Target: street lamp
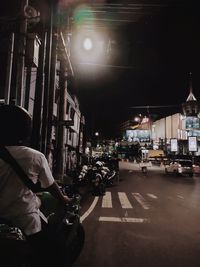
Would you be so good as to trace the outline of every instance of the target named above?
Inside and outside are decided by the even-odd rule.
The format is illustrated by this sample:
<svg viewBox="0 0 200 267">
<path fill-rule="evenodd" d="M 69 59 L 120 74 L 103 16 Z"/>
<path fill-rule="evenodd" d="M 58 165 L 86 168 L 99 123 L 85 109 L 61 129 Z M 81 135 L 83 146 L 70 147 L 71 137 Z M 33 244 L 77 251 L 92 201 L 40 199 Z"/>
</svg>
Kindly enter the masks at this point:
<svg viewBox="0 0 200 267">
<path fill-rule="evenodd" d="M 93 43 L 91 39 L 92 38 L 86 37 L 84 41 L 83 42 L 83 46 L 86 51 L 88 51 L 92 49 L 93 47 Z"/>
<path fill-rule="evenodd" d="M 140 113 L 138 116 L 134 117 L 134 121 L 140 123 L 141 121 L 142 115 Z"/>
</svg>

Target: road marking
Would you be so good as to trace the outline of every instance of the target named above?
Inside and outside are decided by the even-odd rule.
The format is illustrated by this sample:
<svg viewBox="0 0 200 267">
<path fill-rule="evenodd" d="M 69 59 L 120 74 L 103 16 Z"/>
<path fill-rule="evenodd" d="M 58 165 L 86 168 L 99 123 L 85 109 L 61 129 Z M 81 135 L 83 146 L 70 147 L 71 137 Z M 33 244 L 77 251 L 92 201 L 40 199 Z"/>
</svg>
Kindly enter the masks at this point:
<svg viewBox="0 0 200 267">
<path fill-rule="evenodd" d="M 128 223 L 139 223 L 150 222 L 150 220 L 146 218 L 135 218 L 119 217 L 99 217 L 99 221 L 104 222 L 113 222 Z"/>
<path fill-rule="evenodd" d="M 141 206 L 145 209 L 146 209 L 146 210 L 150 208 L 150 206 L 142 196 L 143 195 L 141 195 L 138 193 L 132 193 L 132 194 Z"/>
<path fill-rule="evenodd" d="M 126 193 L 120 192 L 118 192 L 119 199 L 122 207 L 124 209 L 129 209 L 133 208 L 130 202 L 129 201 L 127 196 Z"/>
<path fill-rule="evenodd" d="M 103 195 L 102 204 L 102 208 L 112 208 L 112 205 L 111 192 L 106 192 L 104 196 Z"/>
<path fill-rule="evenodd" d="M 93 201 L 93 202 L 89 208 L 80 218 L 80 222 L 82 223 L 89 215 L 93 210 L 95 207 L 98 201 L 99 197 L 97 196 L 96 196 Z"/>
<path fill-rule="evenodd" d="M 158 199 L 158 197 L 153 194 L 147 193 L 148 196 L 153 199 Z"/>
<path fill-rule="evenodd" d="M 177 195 L 178 198 L 183 199 L 184 199 L 184 197 L 180 195 Z"/>
</svg>

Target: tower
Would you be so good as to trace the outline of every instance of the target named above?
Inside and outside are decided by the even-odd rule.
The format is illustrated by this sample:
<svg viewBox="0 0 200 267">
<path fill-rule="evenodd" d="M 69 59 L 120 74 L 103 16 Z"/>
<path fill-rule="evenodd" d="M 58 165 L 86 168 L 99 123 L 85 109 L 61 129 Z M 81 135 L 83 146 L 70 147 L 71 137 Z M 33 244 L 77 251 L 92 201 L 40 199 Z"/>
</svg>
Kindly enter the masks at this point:
<svg viewBox="0 0 200 267">
<path fill-rule="evenodd" d="M 192 80 L 192 74 L 190 71 L 189 76 L 189 94 L 187 98 L 185 103 L 182 104 L 182 106 L 183 114 L 188 117 L 188 116 L 197 117 L 199 115 L 200 111 L 200 104 L 195 97 L 193 93 Z"/>
</svg>

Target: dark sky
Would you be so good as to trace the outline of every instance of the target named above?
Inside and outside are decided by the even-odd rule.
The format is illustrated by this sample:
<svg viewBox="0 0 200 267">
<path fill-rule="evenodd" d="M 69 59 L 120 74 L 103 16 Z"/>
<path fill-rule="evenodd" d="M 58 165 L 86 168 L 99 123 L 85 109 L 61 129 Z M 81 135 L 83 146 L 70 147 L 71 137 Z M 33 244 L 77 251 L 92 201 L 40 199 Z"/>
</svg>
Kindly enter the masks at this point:
<svg viewBox="0 0 200 267">
<path fill-rule="evenodd" d="M 98 131 L 107 136 L 114 134 L 116 131 L 115 127 L 122 121 L 134 116 L 133 114 L 146 112 L 146 109 L 130 109 L 131 106 L 150 105 L 178 105 L 177 111 L 181 111 L 180 106 L 186 99 L 188 95 L 188 73 L 192 71 L 193 91 L 197 99 L 200 99 L 200 82 L 199 75 L 200 53 L 200 20 L 197 6 L 193 5 L 191 1 L 168 1 L 166 6 L 163 1 L 159 1 L 160 5 L 150 8 L 146 5 L 143 5 L 143 11 L 141 16 L 136 21 L 127 23 L 113 22 L 114 27 L 110 27 L 109 31 L 111 43 L 109 58 L 107 64 L 91 63 L 88 59 L 87 64 L 82 65 L 77 60 L 73 62 L 76 75 L 76 82 L 78 92 L 90 131 Z M 159 109 L 151 109 L 150 112 L 160 116 L 173 113 L 173 108 L 163 108 Z M 124 17 L 120 17 L 121 20 L 127 18 L 124 13 Z M 136 15 L 132 14 L 132 18 L 138 15 L 136 11 Z M 126 1 L 117 1 L 122 3 Z M 112 16 L 117 15 L 109 13 Z"/>
</svg>

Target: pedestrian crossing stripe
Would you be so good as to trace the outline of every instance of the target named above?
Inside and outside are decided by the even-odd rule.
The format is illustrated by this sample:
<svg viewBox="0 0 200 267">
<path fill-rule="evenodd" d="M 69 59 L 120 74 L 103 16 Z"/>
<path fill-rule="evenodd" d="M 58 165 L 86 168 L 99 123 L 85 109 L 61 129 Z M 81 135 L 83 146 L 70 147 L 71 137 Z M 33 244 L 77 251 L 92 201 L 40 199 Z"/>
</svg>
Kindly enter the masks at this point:
<svg viewBox="0 0 200 267">
<path fill-rule="evenodd" d="M 124 192 L 118 192 L 118 196 L 122 209 L 132 209 L 133 207 L 127 196 L 128 195 Z M 142 208 L 146 210 L 150 209 L 150 206 L 143 196 L 139 193 L 132 193 L 132 194 L 134 198 L 142 207 Z M 110 191 L 106 192 L 102 199 L 102 208 L 111 208 L 113 207 L 112 202 L 112 196 Z M 153 199 L 157 199 L 158 197 L 153 194 L 148 193 L 147 196 L 148 196 Z"/>
<path fill-rule="evenodd" d="M 132 194 L 134 197 L 142 207 L 146 210 L 150 208 L 150 206 L 146 201 L 141 194 L 137 193 L 132 193 Z"/>
<path fill-rule="evenodd" d="M 101 217 L 103 216 L 99 217 L 99 221 L 104 222 L 112 222 L 127 223 L 141 223 L 150 222 L 150 219 L 144 218 L 133 218 L 129 217 L 131 218 L 125 217 Z"/>
<path fill-rule="evenodd" d="M 147 197 L 148 196 L 153 199 L 158 199 L 158 197 L 153 194 L 147 193 Z"/>
<path fill-rule="evenodd" d="M 112 208 L 112 205 L 111 192 L 106 192 L 104 196 L 103 195 L 102 204 L 102 208 Z"/>
<path fill-rule="evenodd" d="M 119 199 L 122 207 L 124 209 L 129 209 L 133 208 L 129 200 L 128 199 L 128 198 L 126 194 L 127 193 L 122 192 L 118 192 Z"/>
</svg>

